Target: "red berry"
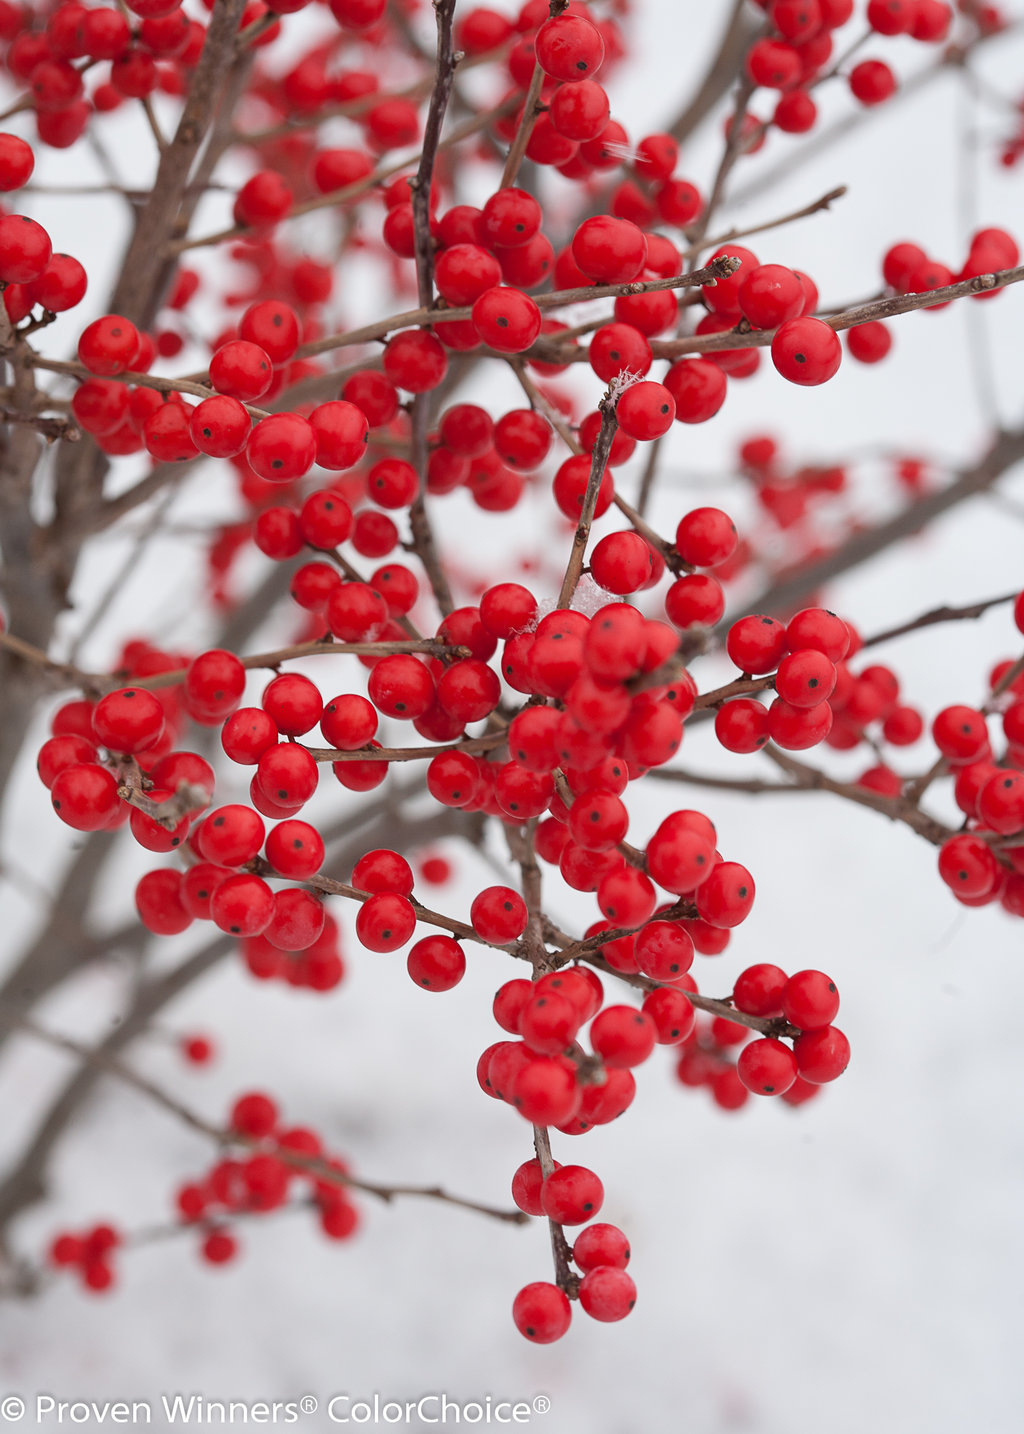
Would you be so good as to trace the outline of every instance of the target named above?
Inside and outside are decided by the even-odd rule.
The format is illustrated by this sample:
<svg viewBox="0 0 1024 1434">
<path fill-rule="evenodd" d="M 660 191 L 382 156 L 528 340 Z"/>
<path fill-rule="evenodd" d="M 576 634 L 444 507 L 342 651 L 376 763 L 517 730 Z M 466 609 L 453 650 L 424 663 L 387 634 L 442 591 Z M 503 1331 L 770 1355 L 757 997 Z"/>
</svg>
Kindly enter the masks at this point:
<svg viewBox="0 0 1024 1434">
<path fill-rule="evenodd" d="M 461 981 L 466 969 L 466 958 L 461 946 L 451 937 L 444 935 L 432 935 L 418 942 L 410 949 L 407 960 L 407 968 L 410 976 L 419 987 L 434 991 L 448 991 Z"/>
<path fill-rule="evenodd" d="M 854 66 L 849 75 L 849 84 L 852 95 L 864 106 L 873 106 L 883 103 L 895 93 L 897 86 L 896 78 L 889 66 L 881 61 L 868 59 L 860 62 Z"/>
<path fill-rule="evenodd" d="M 541 1205 L 548 1218 L 559 1224 L 566 1225 L 584 1224 L 598 1214 L 603 1203 L 604 1193 L 602 1183 L 592 1171 L 579 1165 L 566 1165 L 555 1171 L 544 1180 L 541 1189 Z"/>
<path fill-rule="evenodd" d="M 544 21 L 536 35 L 535 46 L 537 63 L 551 78 L 562 81 L 575 81 L 593 77 L 601 67 L 605 54 L 605 47 L 600 30 L 585 17 L 577 15 L 565 15 Z"/>
<path fill-rule="evenodd" d="M 518 289 L 505 287 L 494 287 L 485 291 L 473 304 L 472 320 L 481 341 L 501 353 L 518 353 L 530 347 L 540 333 L 541 313 L 534 301 Z"/>
<path fill-rule="evenodd" d="M 519 1332 L 534 1343 L 541 1344 L 553 1343 L 565 1334 L 571 1322 L 571 1308 L 566 1296 L 558 1286 L 545 1282 L 535 1282 L 524 1287 L 517 1295 L 513 1304 L 513 1319 Z"/>
<path fill-rule="evenodd" d="M 631 386 L 621 395 L 616 406 L 616 417 L 623 432 L 639 441 L 649 441 L 662 436 L 669 430 L 675 417 L 675 402 L 668 388 L 659 383 L 644 381 Z"/>
<path fill-rule="evenodd" d="M 685 423 L 702 423 L 713 417 L 722 408 L 727 392 L 727 380 L 724 372 L 717 364 L 698 357 L 682 358 L 670 368 L 664 379 L 664 384 L 672 396 L 676 406 L 676 420 Z"/>
<path fill-rule="evenodd" d="M 850 1060 L 850 1047 L 846 1036 L 837 1027 L 828 1026 L 800 1035 L 793 1044 L 799 1076 L 804 1080 L 816 1084 L 826 1083 L 838 1078 L 845 1070 Z"/>
<path fill-rule="evenodd" d="M 805 970 L 795 973 L 786 983 L 781 994 L 782 1011 L 788 1021 L 802 1031 L 814 1030 L 831 1024 L 839 1010 L 839 996 L 833 981 L 821 971 Z"/>
<path fill-rule="evenodd" d="M 382 892 L 372 896 L 361 906 L 356 919 L 356 933 L 360 942 L 367 950 L 383 953 L 394 951 L 405 945 L 412 935 L 416 924 L 416 914 L 411 902 L 404 896 L 391 892 Z"/>
<path fill-rule="evenodd" d="M 760 1039 L 750 1043 L 741 1051 L 737 1063 L 737 1073 L 744 1086 L 754 1094 L 763 1095 L 780 1095 L 790 1088 L 797 1076 L 797 1059 L 792 1050 L 781 1042 L 773 1039 Z"/>
<path fill-rule="evenodd" d="M 779 373 L 789 381 L 804 386 L 816 386 L 828 381 L 839 369 L 842 356 L 842 347 L 836 332 L 826 322 L 810 317 L 799 317 L 785 322 L 777 331 L 771 345 L 772 360 Z"/>
<path fill-rule="evenodd" d="M 51 259 L 51 242 L 45 229 L 35 221 L 23 215 L 9 214 L 0 218 L 0 279 L 7 283 L 27 284 L 39 279 L 46 269 Z"/>
<path fill-rule="evenodd" d="M 630 221 L 607 215 L 599 215 L 585 220 L 576 230 L 572 243 L 572 257 L 584 275 L 600 284 L 622 284 L 637 278 L 643 268 L 647 252 L 647 243 L 644 233 Z"/>
<path fill-rule="evenodd" d="M 516 940 L 525 929 L 528 915 L 526 904 L 518 893 L 508 887 L 496 886 L 486 888 L 477 895 L 471 906 L 470 919 L 477 934 L 485 941 L 496 944 L 503 944 Z"/>
<path fill-rule="evenodd" d="M 655 1045 L 656 1033 L 653 1020 L 632 1006 L 607 1006 L 595 1018 L 591 1026 L 590 1039 L 595 1053 L 600 1055 L 606 1066 L 617 1069 L 628 1069 L 643 1063 L 650 1055 Z"/>
</svg>

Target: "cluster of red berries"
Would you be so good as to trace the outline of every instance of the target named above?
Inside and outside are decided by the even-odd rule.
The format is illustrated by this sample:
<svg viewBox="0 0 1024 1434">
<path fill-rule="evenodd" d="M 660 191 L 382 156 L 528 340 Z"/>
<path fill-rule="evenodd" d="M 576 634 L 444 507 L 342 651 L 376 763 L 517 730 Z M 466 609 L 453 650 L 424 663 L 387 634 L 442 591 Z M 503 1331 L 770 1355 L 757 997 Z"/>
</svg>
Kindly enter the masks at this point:
<svg viewBox="0 0 1024 1434">
<path fill-rule="evenodd" d="M 1020 259 L 1019 247 L 1016 241 L 1004 228 L 989 227 L 975 232 L 970 241 L 966 259 L 959 271 L 929 257 L 919 245 L 908 240 L 895 244 L 885 254 L 882 264 L 884 282 L 897 293 L 923 293 L 996 271 L 1017 267 Z M 999 291 L 982 291 L 971 297 L 980 300 L 994 297 Z M 931 305 L 931 311 L 947 307 L 948 302 Z"/>
<path fill-rule="evenodd" d="M 601 1323 L 616 1322 L 626 1317 L 636 1305 L 636 1285 L 626 1269 L 631 1255 L 629 1243 L 621 1228 L 607 1223 L 586 1224 L 567 1253 L 565 1262 L 575 1264 L 579 1273 L 570 1275 L 573 1291 L 585 1313 Z M 513 1196 L 519 1208 L 531 1215 L 544 1215 L 562 1227 L 583 1224 L 599 1212 L 603 1201 L 603 1185 L 593 1172 L 581 1166 L 562 1166 L 557 1162 L 545 1178 L 538 1159 L 532 1159 L 518 1169 L 512 1183 Z M 571 1322 L 571 1303 L 562 1287 L 547 1281 L 535 1281 L 520 1290 L 513 1303 L 513 1319 L 518 1331 L 535 1344 L 551 1344 L 566 1334 Z"/>
<path fill-rule="evenodd" d="M 1024 676 L 1013 677 L 1011 661 L 998 664 L 989 680 L 993 691 L 1002 693 L 983 710 L 965 705 L 949 706 L 937 714 L 931 726 L 931 737 L 949 774 L 953 777 L 953 797 L 964 818 L 964 831 L 947 839 L 939 850 L 938 873 L 960 903 L 967 906 L 984 906 L 998 901 L 1009 914 L 1024 917 Z M 988 717 L 999 713 L 1005 747 L 998 756 L 993 749 Z M 1016 600 L 1015 617 L 1018 630 L 1024 633 L 1024 593 Z"/>
<path fill-rule="evenodd" d="M 75 308 L 84 298 L 88 286 L 85 267 L 70 254 L 53 252 L 51 237 L 45 228 L 27 215 L 0 209 L 0 282 L 3 286 L 3 301 L 9 322 L 16 325 L 33 316 L 35 309 L 54 315 Z M 0 191 L 8 192 L 22 188 L 29 180 L 34 170 L 35 158 L 31 146 L 13 133 L 0 133 Z"/>
<path fill-rule="evenodd" d="M 816 969 L 800 971 L 790 977 L 772 963 L 759 963 L 744 970 L 733 985 L 732 1004 L 737 1012 L 779 1023 L 793 1039 L 792 1048 L 777 1036 L 767 1035 L 751 1040 L 751 1029 L 722 1015 L 700 1024 L 684 1039 L 676 1076 L 686 1086 L 708 1085 L 716 1104 L 725 1109 L 740 1109 L 750 1094 L 782 1097 L 787 1104 L 799 1105 L 814 1097 L 822 1085 L 840 1077 L 849 1062 L 850 1048 L 844 1033 L 832 1024 L 839 1010 L 839 997 L 834 981 Z"/>
<path fill-rule="evenodd" d="M 86 1290 L 95 1293 L 105 1292 L 114 1284 L 115 1274 L 112 1261 L 114 1252 L 122 1243 L 122 1235 L 110 1224 L 101 1224 L 81 1233 L 61 1232 L 53 1239 L 49 1251 L 49 1259 L 52 1266 L 59 1269 L 75 1270 Z"/>
<path fill-rule="evenodd" d="M 356 1233 L 361 1217 L 349 1194 L 347 1162 L 327 1152 L 320 1136 L 312 1128 L 283 1126 L 275 1100 L 260 1091 L 240 1096 L 231 1107 L 225 1142 L 236 1149 L 219 1158 L 203 1178 L 182 1184 L 174 1195 L 175 1210 L 180 1227 L 200 1234 L 199 1256 L 207 1265 L 218 1266 L 234 1261 L 241 1248 L 231 1220 L 271 1213 L 296 1200 L 314 1209 L 321 1232 L 331 1240 L 346 1240 Z M 127 1240 L 112 1227 L 104 1224 L 80 1235 L 68 1232 L 57 1234 L 50 1247 L 50 1263 L 57 1268 L 76 1268 L 86 1289 L 99 1293 L 111 1288 L 115 1280 L 111 1254 Z"/>
<path fill-rule="evenodd" d="M 245 137 L 252 171 L 230 200 L 229 256 L 245 274 L 211 337 L 202 267 L 179 267 L 148 331 L 122 313 L 102 314 L 78 335 L 72 415 L 111 460 L 143 452 L 158 463 L 228 460 L 244 507 L 244 519 L 222 529 L 209 550 L 211 590 L 228 604 L 227 573 L 251 543 L 262 555 L 290 566 L 299 640 L 340 656 L 350 650 L 366 693 L 334 677 L 330 685 L 281 669 L 246 706 L 248 666 L 233 651 L 171 652 L 130 642 L 103 683 L 63 704 L 38 756 L 54 812 L 77 832 L 111 832 L 125 824 L 142 848 L 174 863 L 145 873 L 135 889 L 140 919 L 151 932 L 173 936 L 204 920 L 234 938 L 252 977 L 328 992 L 344 975 L 339 922 L 325 908 L 330 893 L 356 905 L 355 936 L 364 951 L 404 952 L 409 977 L 421 990 L 443 993 L 460 982 L 468 941 L 534 962 L 534 979 L 510 979 L 499 988 L 492 1014 L 504 1035 L 479 1056 L 478 1083 L 489 1096 L 512 1106 L 527 1124 L 579 1137 L 629 1108 L 635 1072 L 661 1046 L 673 1048 L 682 1084 L 705 1087 L 724 1110 L 765 1094 L 795 1106 L 839 1076 L 850 1046 L 834 1024 L 836 985 L 822 971 L 748 967 L 727 1001 L 709 1003 L 692 972 L 696 955 L 717 956 L 749 914 L 756 894 L 751 872 L 718 850 L 716 827 L 705 812 L 670 811 L 642 846 L 631 831 L 628 793 L 651 770 L 666 765 L 697 710 L 713 708 L 716 739 L 728 752 L 915 743 L 924 717 L 902 699 L 897 673 L 879 664 L 850 667 L 862 641 L 849 622 L 816 605 L 785 620 L 757 612 L 730 622 L 723 643 L 739 677 L 702 695 L 684 663 L 726 616 L 724 584 L 761 556 L 724 511 L 701 506 L 683 514 L 665 542 L 621 502 L 614 471 L 676 423 L 701 424 L 722 410 L 730 384 L 758 371 L 763 345 L 786 381 L 809 388 L 831 380 L 844 348 L 810 276 L 745 248 L 720 246 L 708 260 L 720 275 L 680 303 L 681 279 L 706 200 L 679 168 L 679 145 L 660 131 L 631 141 L 602 83 L 624 50 L 619 24 L 577 0 L 553 16 L 547 0 L 526 0 L 513 18 L 481 6 L 460 12 L 455 30 L 466 69 L 494 65 L 510 82 L 477 153 L 530 125 L 524 156 L 603 200 L 557 252 L 541 201 L 513 182 L 494 187 L 479 206 L 450 203 L 455 186 L 439 161 L 429 197 L 430 276 L 440 302 L 378 335 L 380 360 L 365 356 L 331 389 L 323 355 L 338 324 L 336 272 L 286 239 L 287 221 L 310 207 L 363 219 L 343 241 L 385 264 L 396 293 L 410 289 L 423 249 L 416 231 L 412 163 L 378 166 L 379 156 L 420 142 L 425 89 L 390 93 L 380 87 L 391 53 L 408 54 L 386 0 L 329 0 L 336 28 L 271 75 L 256 55 L 248 96 L 266 127 Z M 593 920 L 566 955 L 551 954 L 520 892 L 501 883 L 478 891 L 462 921 L 431 912 L 414 895 L 416 876 L 407 858 L 389 847 L 366 851 L 344 885 L 325 876 L 325 839 L 301 814 L 317 792 L 323 765 L 346 792 L 368 792 L 388 780 L 382 724 L 403 722 L 437 749 L 423 763 L 424 785 L 438 807 L 480 814 L 530 832 L 537 857 L 572 890 L 594 896 Z M 0 1 L 0 40 L 41 142 L 69 146 L 93 115 L 159 91 L 186 92 L 206 31 L 175 0 L 130 0 L 121 8 L 58 3 L 43 17 Z M 463 488 L 484 512 L 512 510 L 547 465 L 557 431 L 569 437 L 568 455 L 551 474 L 553 509 L 575 526 L 619 503 L 630 524 L 587 550 L 585 597 L 554 608 L 522 582 L 481 584 L 476 602 L 454 608 L 422 640 L 409 616 L 418 610 L 425 564 L 405 557 L 415 504 Z M 1024 679 L 999 669 L 985 710 L 957 706 L 940 713 L 931 730 L 966 829 L 939 849 L 939 870 L 967 906 L 998 902 L 1024 916 Z M 333 1239 L 351 1236 L 359 1223 L 345 1163 L 326 1153 L 320 1135 L 285 1127 L 270 1096 L 250 1093 L 230 1113 L 227 1154 L 176 1193 L 180 1222 L 200 1235 L 202 1259 L 230 1262 L 238 1218 L 282 1208 L 298 1186 Z M 538 1343 L 555 1341 L 570 1325 L 570 1295 L 599 1322 L 621 1320 L 634 1307 L 626 1237 L 600 1214 L 602 1182 L 585 1166 L 530 1159 L 515 1173 L 517 1207 L 562 1229 L 584 1226 L 570 1250 L 560 1233 L 558 1283 L 532 1282 L 516 1296 L 517 1327 Z M 771 121 L 748 114 L 728 141 L 752 153 L 769 130 L 801 134 L 816 124 L 814 89 L 839 71 L 832 66 L 833 35 L 852 18 L 853 0 L 761 0 L 765 30 L 743 60 L 749 84 L 777 92 Z M 53 254 L 46 230 L 21 214 L 0 215 L 4 305 L 22 335 L 83 298 L 87 276 L 74 258 Z M 844 493 L 843 467 L 787 471 L 773 439 L 749 438 L 739 461 L 773 533 L 788 534 L 799 562 L 821 550 L 812 519 L 819 501 Z M 422 468 L 413 458 L 414 411 L 420 395 L 439 395 L 460 353 L 511 359 L 532 406 L 439 403 Z M 975 235 L 956 275 L 911 243 L 896 244 L 884 256 L 887 288 L 898 294 L 930 291 L 952 282 L 1015 266 L 1017 243 L 1003 229 Z M 869 0 L 869 29 L 941 44 L 954 18 L 943 0 Z M 113 1282 L 112 1250 L 128 1242 L 108 1227 L 59 1236 L 51 1260 L 99 1291 Z M 188 723 L 215 730 L 227 762 L 251 771 L 247 800 L 215 803 L 215 768 L 189 745 Z M 613 300 L 607 321 L 569 329 L 531 295 L 542 286 Z M 261 51 L 305 0 L 251 0 L 240 21 L 247 43 Z M 879 104 L 896 90 L 889 65 L 871 58 L 853 65 L 848 82 L 862 105 Z M 33 172 L 33 147 L 13 134 L 0 134 L 0 190 L 24 187 Z M 547 383 L 578 360 L 609 392 L 587 412 Z M 886 357 L 892 341 L 883 323 L 849 329 L 846 351 L 868 365 Z M 208 344 L 200 381 L 153 376 L 198 335 Z M 881 759 L 858 779 L 861 791 L 898 802 L 906 781 Z M 326 111 L 358 126 L 349 147 L 327 146 L 312 119 Z M 610 1002 L 594 966 L 645 991 L 641 1005 Z M 965 23 L 984 35 L 1003 23 L 993 7 L 961 3 Z M 693 333 L 708 346 L 683 357 L 673 343 L 693 308 Z M 352 45 L 381 57 L 375 70 L 337 67 Z M 923 484 L 924 464 L 902 460 L 897 481 L 910 493 Z M 197 1035 L 181 1049 L 193 1065 L 210 1059 L 210 1041 Z M 419 867 L 423 882 L 444 883 L 447 862 L 433 857 Z M 301 385 L 318 378 L 335 397 L 307 403 Z M 590 491 L 595 452 L 611 444 L 596 495 Z M 987 719 L 999 712 L 1006 750 L 996 756 Z M 662 582 L 664 621 L 640 610 Z"/>
<path fill-rule="evenodd" d="M 522 1040 L 498 1042 L 482 1055 L 477 1075 L 486 1094 L 507 1100 L 534 1124 L 553 1124 L 568 1134 L 581 1134 L 620 1115 L 630 1104 L 636 1087 L 631 1072 L 658 1044 L 682 1048 L 677 1070 L 683 1085 L 708 1085 L 719 1107 L 738 1110 L 751 1093 L 802 1103 L 846 1070 L 850 1047 L 843 1033 L 831 1024 L 840 1006 L 835 984 L 821 972 L 807 969 L 789 977 L 778 967 L 764 963 L 746 969 L 737 980 L 731 1000 L 737 1012 L 779 1022 L 779 1030 L 795 1036 L 792 1048 L 773 1035 L 749 1041 L 734 1060 L 729 1052 L 752 1034 L 746 1026 L 720 1016 L 698 1033 L 694 1008 L 683 992 L 697 988 L 686 972 L 693 959 L 694 944 L 677 923 L 653 920 L 635 936 L 635 950 L 641 971 L 654 972 L 660 984 L 647 995 L 641 1012 L 630 1006 L 601 1006 L 603 995 L 598 977 L 584 966 L 570 967 L 541 977 L 538 981 L 512 980 L 497 991 L 493 1007 L 497 1022 Z M 544 1216 L 561 1228 L 587 1224 L 568 1255 L 583 1277 L 572 1276 L 581 1307 L 593 1318 L 610 1323 L 624 1318 L 634 1307 L 637 1289 L 625 1269 L 630 1253 L 625 1236 L 614 1226 L 587 1223 L 600 1213 L 605 1191 L 598 1176 L 586 1166 L 553 1164 L 547 1175 L 539 1157 L 520 1165 L 512 1181 L 513 1200 L 527 1215 Z M 532 1282 L 517 1294 L 512 1315 L 519 1331 L 535 1343 L 553 1343 L 569 1329 L 572 1308 L 562 1287 L 548 1282 Z M 588 1057 L 576 1043 L 577 1030 L 590 1019 L 593 1055 Z"/>
<path fill-rule="evenodd" d="M 854 17 L 854 0 L 754 0 L 767 15 L 769 33 L 754 41 L 745 58 L 746 74 L 753 85 L 780 92 L 771 121 L 754 121 L 744 138 L 750 150 L 760 146 L 766 130 L 772 126 L 787 134 L 804 134 L 814 127 L 819 113 L 812 91 L 822 82 L 844 72 L 833 60 L 833 34 Z M 954 20 L 953 6 L 943 0 L 868 0 L 865 13 L 870 35 L 880 37 L 904 36 L 926 44 L 940 44 L 947 39 Z M 891 65 L 876 58 L 861 59 L 845 72 L 851 96 L 867 108 L 890 100 L 899 84 Z M 982 35 L 994 32 L 1005 23 L 996 7 L 971 3 L 957 7 Z"/>
</svg>

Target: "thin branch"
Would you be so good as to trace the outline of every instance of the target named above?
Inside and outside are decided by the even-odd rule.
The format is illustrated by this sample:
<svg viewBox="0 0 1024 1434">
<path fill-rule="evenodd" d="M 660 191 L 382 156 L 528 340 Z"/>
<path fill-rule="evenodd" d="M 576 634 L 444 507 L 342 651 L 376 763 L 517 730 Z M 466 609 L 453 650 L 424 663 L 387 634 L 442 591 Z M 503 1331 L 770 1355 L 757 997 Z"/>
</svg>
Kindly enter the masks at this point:
<svg viewBox="0 0 1024 1434">
<path fill-rule="evenodd" d="M 319 762 L 371 761 L 402 762 L 431 759 L 437 755 L 452 751 L 471 753 L 486 752 L 505 745 L 508 741 L 507 734 L 502 731 L 449 743 L 407 748 L 365 748 L 354 750 L 330 749 L 307 747 L 307 751 Z"/>
<path fill-rule="evenodd" d="M 240 657 L 242 668 L 274 670 L 286 661 L 317 656 L 365 655 L 382 656 L 400 653 L 423 653 L 443 659 L 470 656 L 469 649 L 448 644 L 441 640 L 415 638 L 405 641 L 343 643 L 324 639 L 294 644 L 287 647 Z M 73 665 L 52 660 L 42 650 L 10 633 L 0 631 L 0 646 L 47 672 L 51 677 L 70 686 L 77 686 L 87 691 L 101 693 L 122 686 L 129 680 L 133 686 L 154 690 L 181 684 L 186 680 L 189 668 L 181 668 L 137 678 L 129 674 L 99 674 L 87 672 Z"/>
<path fill-rule="evenodd" d="M 694 257 L 704 249 L 717 248 L 725 244 L 777 228 L 829 209 L 834 202 L 847 194 L 848 186 L 840 185 L 811 203 L 777 218 L 744 228 L 736 227 L 710 239 L 703 239 L 689 247 L 685 254 L 687 258 Z"/>
<path fill-rule="evenodd" d="M 461 940 L 471 941 L 522 958 L 525 953 L 521 942 L 499 943 L 490 942 L 479 936 L 471 925 L 432 910 L 410 898 L 410 903 L 414 910 L 417 921 L 445 930 Z M 331 895 L 339 895 L 363 904 L 370 900 L 372 894 L 323 875 L 315 875 L 305 880 L 304 885 Z M 273 869 L 260 858 L 248 864 L 246 869 L 263 875 L 274 876 Z"/>
<path fill-rule="evenodd" d="M 20 1013 L 10 1016 L 0 1011 L 0 1019 L 37 1040 L 117 1079 L 157 1105 L 194 1131 L 222 1147 L 238 1145 L 252 1149 L 264 1149 L 264 1143 L 215 1125 L 115 1056 L 48 1029 Z M 329 1160 L 308 1156 L 284 1146 L 277 1146 L 273 1152 L 278 1160 L 303 1174 L 376 1197 L 387 1203 L 398 1197 L 419 1197 L 454 1205 L 510 1223 L 524 1224 L 530 1218 L 523 1211 L 495 1207 L 451 1194 L 439 1186 L 395 1185 L 366 1181 L 339 1170 Z"/>
<path fill-rule="evenodd" d="M 581 575 L 598 496 L 617 428 L 616 395 L 610 387 L 599 405 L 602 416 L 601 426 L 592 452 L 590 472 L 569 559 L 561 586 L 557 603 L 558 608 L 569 608 Z"/>
<path fill-rule="evenodd" d="M 664 128 L 681 145 L 714 110 L 738 73 L 744 58 L 760 27 L 747 16 L 746 0 L 735 0 L 718 48 L 699 87 L 684 109 Z"/>
<path fill-rule="evenodd" d="M 433 304 L 433 244 L 430 228 L 430 199 L 438 146 L 445 113 L 450 98 L 458 56 L 453 51 L 452 35 L 453 19 L 456 0 L 433 0 L 437 29 L 437 46 L 433 84 L 417 172 L 410 181 L 418 293 L 421 306 L 428 309 Z"/>
<path fill-rule="evenodd" d="M 1019 593 L 1019 589 L 1008 594 L 959 607 L 945 605 L 928 611 L 913 619 L 877 633 L 862 641 L 862 648 L 871 647 L 932 625 L 959 620 L 975 620 L 994 607 L 1015 601 Z"/>
<path fill-rule="evenodd" d="M 1016 431 L 999 435 L 977 465 L 961 472 L 953 482 L 911 503 L 890 519 L 854 535 L 825 557 L 773 581 L 740 610 L 726 618 L 719 630 L 724 632 L 735 618 L 745 613 L 775 612 L 789 608 L 826 583 L 872 559 L 968 499 L 982 493 L 1024 458 L 1024 427 Z"/>
</svg>

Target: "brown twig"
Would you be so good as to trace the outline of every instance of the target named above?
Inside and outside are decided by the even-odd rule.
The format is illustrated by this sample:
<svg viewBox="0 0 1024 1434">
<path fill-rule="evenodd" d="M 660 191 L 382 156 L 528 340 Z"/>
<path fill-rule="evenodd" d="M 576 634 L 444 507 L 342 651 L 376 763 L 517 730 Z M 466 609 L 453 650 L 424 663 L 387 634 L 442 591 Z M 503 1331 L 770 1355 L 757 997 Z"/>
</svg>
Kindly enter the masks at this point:
<svg viewBox="0 0 1024 1434">
<path fill-rule="evenodd" d="M 569 608 L 581 575 L 598 496 L 617 428 L 616 408 L 617 396 L 613 384 L 598 405 L 602 416 L 601 426 L 592 452 L 590 473 L 568 562 L 557 601 L 557 608 Z"/>
<path fill-rule="evenodd" d="M 0 1019 L 37 1040 L 119 1080 L 156 1104 L 194 1131 L 222 1147 L 235 1145 L 253 1149 L 263 1149 L 263 1143 L 214 1124 L 115 1056 L 94 1049 L 72 1038 L 51 1031 L 21 1013 L 10 1016 L 0 1011 Z M 451 1194 L 439 1186 L 395 1185 L 363 1180 L 337 1168 L 330 1160 L 304 1155 L 285 1146 L 276 1146 L 273 1153 L 283 1163 L 303 1174 L 376 1197 L 387 1203 L 398 1197 L 419 1197 L 453 1205 L 510 1223 L 523 1224 L 530 1218 L 521 1211 L 495 1207 Z"/>
<path fill-rule="evenodd" d="M 1014 601 L 1019 593 L 1019 589 L 1008 594 L 959 607 L 945 605 L 928 611 L 915 618 L 874 634 L 862 641 L 862 648 L 872 647 L 932 625 L 961 620 L 976 620 L 992 608 Z"/>
<path fill-rule="evenodd" d="M 309 747 L 305 749 L 319 762 L 372 761 L 401 762 L 431 759 L 435 756 L 449 751 L 460 751 L 468 753 L 487 752 L 507 743 L 507 733 L 496 732 L 449 743 L 407 748 L 370 748 L 354 750 L 328 749 Z"/>
<path fill-rule="evenodd" d="M 846 195 L 849 186 L 841 185 L 834 188 L 812 203 L 774 219 L 743 228 L 736 227 L 709 239 L 705 238 L 691 245 L 686 252 L 687 258 L 694 257 L 704 249 L 717 248 L 726 244 L 780 227 L 829 209 L 834 202 Z"/>
</svg>

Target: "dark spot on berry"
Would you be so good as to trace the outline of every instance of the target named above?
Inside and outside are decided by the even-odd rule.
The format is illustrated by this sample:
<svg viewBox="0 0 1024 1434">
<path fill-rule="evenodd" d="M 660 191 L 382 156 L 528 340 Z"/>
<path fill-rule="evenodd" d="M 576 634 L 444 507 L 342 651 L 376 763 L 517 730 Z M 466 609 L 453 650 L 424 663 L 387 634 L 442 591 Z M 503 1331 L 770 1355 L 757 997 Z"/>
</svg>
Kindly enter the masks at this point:
<svg viewBox="0 0 1024 1434">
<path fill-rule="evenodd" d="M 748 890 L 746 886 L 743 886 L 738 889 L 738 894 L 741 899 L 745 899 L 748 893 Z"/>
<path fill-rule="evenodd" d="M 806 356 L 800 353 L 798 353 L 793 356 L 795 361 L 802 364 L 806 362 Z"/>
<path fill-rule="evenodd" d="M 203 427 L 202 432 L 203 436 L 208 439 L 212 436 L 212 430 L 208 427 Z"/>
<path fill-rule="evenodd" d="M 496 321 L 497 325 L 502 328 L 507 328 L 509 325 L 509 321 L 507 317 L 503 316 L 499 316 Z"/>
</svg>

